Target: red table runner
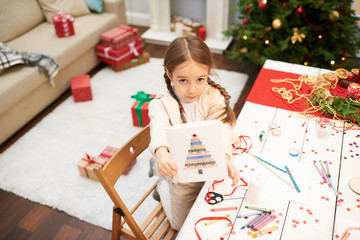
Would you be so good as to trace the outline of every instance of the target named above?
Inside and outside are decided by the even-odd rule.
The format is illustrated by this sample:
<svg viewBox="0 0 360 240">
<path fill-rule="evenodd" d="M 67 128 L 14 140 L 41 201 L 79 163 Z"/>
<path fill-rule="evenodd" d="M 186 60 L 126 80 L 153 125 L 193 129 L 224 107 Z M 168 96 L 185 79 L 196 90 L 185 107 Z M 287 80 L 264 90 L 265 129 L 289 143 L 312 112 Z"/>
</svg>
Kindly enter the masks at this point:
<svg viewBox="0 0 360 240">
<path fill-rule="evenodd" d="M 306 99 L 297 100 L 294 104 L 290 104 L 277 93 L 272 91 L 273 87 L 281 88 L 282 87 L 286 88 L 287 90 L 295 88 L 290 83 L 284 82 L 278 83 L 274 83 L 269 80 L 274 79 L 297 79 L 302 75 L 292 73 L 262 68 L 257 78 L 247 99 L 247 101 L 254 103 L 272 107 L 284 109 L 285 110 L 301 112 L 305 110 L 310 107 L 306 103 Z M 345 88 L 337 87 L 330 92 L 336 96 L 340 96 L 344 97 L 346 92 Z M 303 83 L 300 90 L 296 91 L 300 94 L 307 94 L 311 91 L 308 84 Z M 300 84 L 300 81 L 295 81 L 294 84 Z"/>
</svg>

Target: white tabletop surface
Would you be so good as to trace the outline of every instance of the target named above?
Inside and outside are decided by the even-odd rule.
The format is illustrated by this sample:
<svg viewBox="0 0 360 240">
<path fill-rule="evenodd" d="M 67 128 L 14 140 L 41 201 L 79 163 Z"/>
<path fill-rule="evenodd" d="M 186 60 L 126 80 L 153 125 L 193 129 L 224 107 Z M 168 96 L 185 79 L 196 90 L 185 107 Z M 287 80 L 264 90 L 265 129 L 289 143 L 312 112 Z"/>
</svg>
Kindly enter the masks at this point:
<svg viewBox="0 0 360 240">
<path fill-rule="evenodd" d="M 240 175 L 248 182 L 260 172 L 265 176 L 266 183 L 260 200 L 255 206 L 273 210 L 273 215 L 277 218 L 266 226 L 275 225 L 278 229 L 268 234 L 259 237 L 263 239 L 308 239 L 340 239 L 343 232 L 350 227 L 360 227 L 360 195 L 355 194 L 348 186 L 349 180 L 354 177 L 360 177 L 360 131 L 333 132 L 327 139 L 321 139 L 315 136 L 315 121 L 293 115 L 290 111 L 246 102 L 237 120 L 236 130 L 239 135 L 249 136 L 252 140 L 252 147 L 250 152 L 281 168 L 285 165 L 289 166 L 296 182 L 300 184 L 300 193 L 280 182 L 277 177 L 261 164 L 248 154 L 244 153 L 235 157 L 234 161 L 240 171 Z M 200 221 L 196 227 L 201 239 L 252 239 L 249 228 L 240 229 L 250 219 L 236 218 L 237 215 L 254 211 L 244 208 L 250 205 L 243 199 L 226 200 L 215 205 L 210 205 L 205 202 L 204 197 L 213 182 L 206 182 L 176 239 L 182 240 L 197 239 L 194 228 L 197 221 L 204 217 L 229 215 L 228 219 L 233 223 L 233 227 L 226 221 L 219 221 L 210 225 L 205 225 L 205 221 Z M 301 74 L 322 73 L 328 70 L 309 67 L 277 61 L 267 60 L 263 68 Z M 323 181 L 313 165 L 314 161 L 319 165 L 320 160 L 329 162 L 332 182 L 339 194 L 338 198 L 332 189 Z M 229 180 L 215 185 L 215 191 L 224 194 L 232 191 Z M 268 127 L 269 123 L 275 123 L 281 132 L 281 136 L 274 136 Z M 213 212 L 209 209 L 231 206 L 237 206 L 238 210 Z M 360 230 L 354 230 L 348 239 L 360 239 Z M 289 155 L 290 148 L 299 150 L 299 155 L 295 157 Z M 275 169 L 276 174 L 291 182 L 286 174 Z M 247 188 L 241 187 L 237 193 L 246 194 Z M 261 142 L 258 135 L 264 130 L 264 135 Z"/>
</svg>

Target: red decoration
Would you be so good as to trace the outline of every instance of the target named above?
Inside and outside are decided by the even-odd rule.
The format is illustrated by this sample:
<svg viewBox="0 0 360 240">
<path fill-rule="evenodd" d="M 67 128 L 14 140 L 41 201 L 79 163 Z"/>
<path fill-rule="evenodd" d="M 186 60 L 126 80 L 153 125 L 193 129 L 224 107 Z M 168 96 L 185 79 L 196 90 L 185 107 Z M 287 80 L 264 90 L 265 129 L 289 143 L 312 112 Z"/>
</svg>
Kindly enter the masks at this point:
<svg viewBox="0 0 360 240">
<path fill-rule="evenodd" d="M 60 38 L 65 37 L 67 37 L 75 34 L 73 23 L 75 21 L 73 17 L 68 13 L 64 13 L 61 11 L 59 11 L 57 15 L 52 16 L 52 18 L 57 36 Z"/>
<path fill-rule="evenodd" d="M 71 89 L 73 97 L 75 102 L 79 102 L 88 101 L 92 100 L 92 95 L 90 83 L 90 75 L 86 74 L 88 75 L 76 76 L 78 77 L 72 77 L 71 82 Z"/>
<path fill-rule="evenodd" d="M 242 22 L 242 24 L 247 24 L 247 18 L 244 18 Z"/>
<path fill-rule="evenodd" d="M 206 39 L 206 28 L 204 27 L 200 27 L 198 30 L 198 36 L 201 40 L 205 41 Z"/>
<path fill-rule="evenodd" d="M 136 39 L 138 40 L 128 43 L 124 48 L 117 50 L 100 44 L 96 46 L 96 51 L 98 59 L 103 62 L 110 65 L 115 66 L 119 66 L 143 54 L 143 42 L 141 38 Z"/>
<path fill-rule="evenodd" d="M 125 25 L 121 25 L 108 31 L 100 35 L 101 43 L 103 45 L 107 47 L 110 47 L 117 50 L 122 49 L 127 46 L 130 42 L 134 41 L 139 37 L 139 33 L 138 29 Z"/>
<path fill-rule="evenodd" d="M 300 7 L 298 8 L 296 9 L 298 10 L 296 10 L 298 14 L 302 14 L 303 13 L 303 9 Z"/>
<path fill-rule="evenodd" d="M 265 9 L 267 5 L 267 2 L 265 2 L 261 0 L 261 1 L 258 2 L 258 5 L 259 9 Z"/>
</svg>

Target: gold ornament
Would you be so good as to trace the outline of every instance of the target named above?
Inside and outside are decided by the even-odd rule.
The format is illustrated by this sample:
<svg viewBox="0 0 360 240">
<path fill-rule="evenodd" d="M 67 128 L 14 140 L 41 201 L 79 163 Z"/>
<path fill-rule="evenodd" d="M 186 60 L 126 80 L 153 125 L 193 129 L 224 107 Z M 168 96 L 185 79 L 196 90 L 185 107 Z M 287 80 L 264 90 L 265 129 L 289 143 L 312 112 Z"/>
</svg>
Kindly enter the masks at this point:
<svg viewBox="0 0 360 240">
<path fill-rule="evenodd" d="M 306 38 L 306 35 L 303 33 L 298 33 L 298 28 L 293 28 L 294 35 L 291 38 L 292 44 L 295 44 L 297 40 L 298 41 L 301 42 L 303 41 L 301 40 Z"/>
<path fill-rule="evenodd" d="M 329 14 L 328 18 L 329 16 L 329 20 L 333 22 L 338 20 L 340 15 L 338 11 L 336 10 L 331 10 L 333 11 Z"/>
<path fill-rule="evenodd" d="M 279 19 L 274 19 L 272 23 L 273 28 L 276 30 L 277 30 L 281 29 L 282 25 L 282 21 Z"/>
</svg>

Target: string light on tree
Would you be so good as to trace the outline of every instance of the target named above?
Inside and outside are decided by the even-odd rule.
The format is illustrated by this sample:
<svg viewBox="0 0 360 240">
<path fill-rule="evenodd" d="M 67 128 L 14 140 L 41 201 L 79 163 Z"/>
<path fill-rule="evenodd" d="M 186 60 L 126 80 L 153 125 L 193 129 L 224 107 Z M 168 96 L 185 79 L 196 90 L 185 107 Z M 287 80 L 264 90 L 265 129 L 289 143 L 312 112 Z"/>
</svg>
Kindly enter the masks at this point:
<svg viewBox="0 0 360 240">
<path fill-rule="evenodd" d="M 332 65 L 336 64 L 335 63 L 335 60 L 331 60 L 330 63 Z"/>
</svg>

